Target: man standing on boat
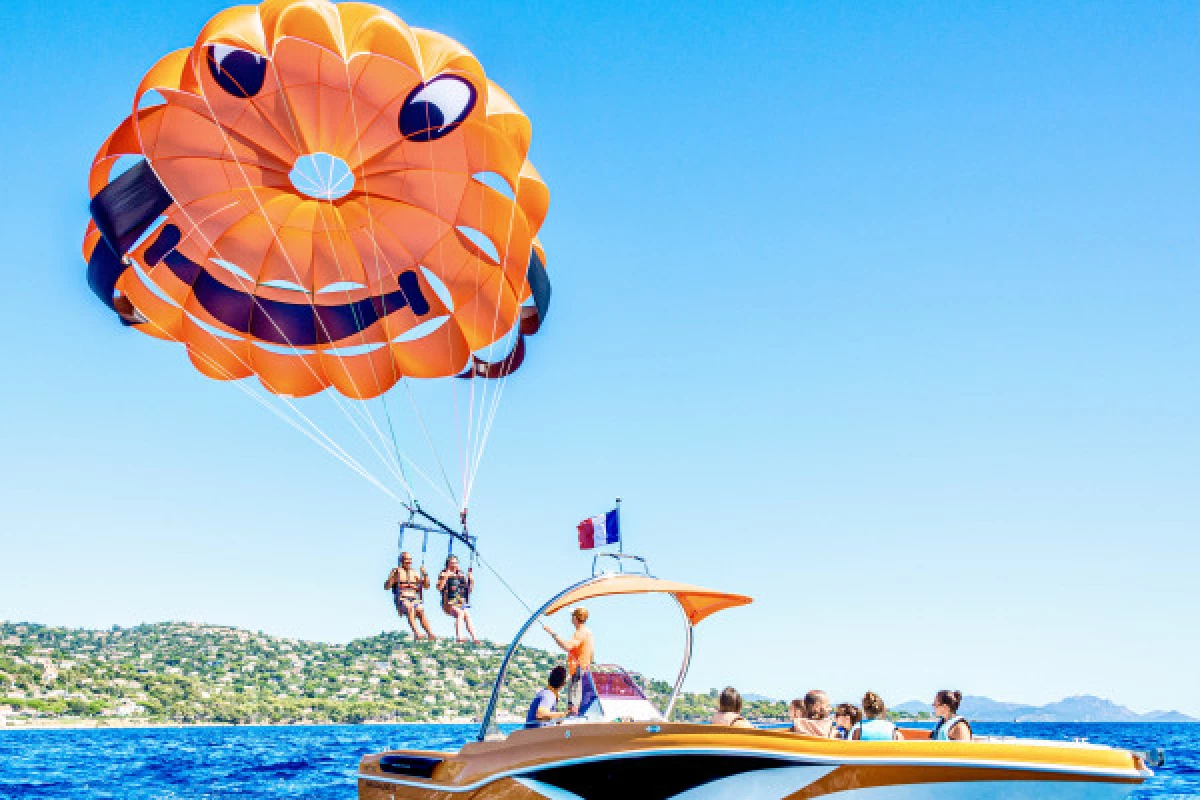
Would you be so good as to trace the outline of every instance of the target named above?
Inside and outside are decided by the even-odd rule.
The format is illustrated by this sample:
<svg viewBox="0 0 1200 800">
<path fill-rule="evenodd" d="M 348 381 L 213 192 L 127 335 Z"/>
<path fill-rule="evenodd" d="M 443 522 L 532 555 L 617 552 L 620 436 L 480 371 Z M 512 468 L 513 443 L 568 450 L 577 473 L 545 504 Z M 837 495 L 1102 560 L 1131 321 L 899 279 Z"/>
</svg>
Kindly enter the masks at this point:
<svg viewBox="0 0 1200 800">
<path fill-rule="evenodd" d="M 393 592 L 395 607 L 399 615 L 406 616 L 412 632 L 414 640 L 420 640 L 423 636 L 418 632 L 417 621 L 419 620 L 429 641 L 436 638 L 433 634 L 423 606 L 423 590 L 430 588 L 430 579 L 423 565 L 418 572 L 412 568 L 413 559 L 410 553 L 402 551 L 399 566 L 392 569 L 385 583 L 385 588 Z"/>
<path fill-rule="evenodd" d="M 589 615 L 584 607 L 577 607 L 572 611 L 571 620 L 575 627 L 575 633 L 570 640 L 565 641 L 547 625 L 543 625 L 544 629 L 568 655 L 567 670 L 570 682 L 568 688 L 568 714 L 577 714 L 582 696 L 582 678 L 584 673 L 590 669 L 594 660 L 594 635 L 585 625 Z"/>
</svg>

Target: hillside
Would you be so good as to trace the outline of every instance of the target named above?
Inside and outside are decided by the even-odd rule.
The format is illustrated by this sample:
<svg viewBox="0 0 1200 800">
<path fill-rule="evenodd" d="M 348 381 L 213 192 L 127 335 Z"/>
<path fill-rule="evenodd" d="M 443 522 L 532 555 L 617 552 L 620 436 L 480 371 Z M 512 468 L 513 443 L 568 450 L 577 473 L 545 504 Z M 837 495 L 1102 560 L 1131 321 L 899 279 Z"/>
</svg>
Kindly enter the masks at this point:
<svg viewBox="0 0 1200 800">
<path fill-rule="evenodd" d="M 475 720 L 486 704 L 494 674 L 506 646 L 488 642 L 477 646 L 443 640 L 414 642 L 405 634 L 389 632 L 339 645 L 289 639 L 227 627 L 184 623 L 160 623 L 101 631 L 57 628 L 25 623 L 0 623 L 0 725 L 40 723 L 137 722 L 182 723 L 454 722 Z M 514 658 L 502 696 L 501 712 L 509 719 L 523 718 L 526 705 L 559 658 L 536 648 L 521 648 Z M 713 712 L 715 693 L 684 695 L 678 706 L 680 718 L 706 718 Z M 779 716 L 783 706 L 751 703 L 753 714 Z M 647 689 L 653 698 L 670 692 L 666 682 L 649 681 Z"/>
</svg>

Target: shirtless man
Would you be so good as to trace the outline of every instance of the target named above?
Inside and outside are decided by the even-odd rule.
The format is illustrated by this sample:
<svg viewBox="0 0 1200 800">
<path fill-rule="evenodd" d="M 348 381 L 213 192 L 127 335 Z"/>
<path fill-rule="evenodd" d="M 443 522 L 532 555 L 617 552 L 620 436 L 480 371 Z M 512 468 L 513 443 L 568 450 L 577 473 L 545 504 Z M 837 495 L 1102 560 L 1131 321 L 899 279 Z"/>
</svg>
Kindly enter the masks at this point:
<svg viewBox="0 0 1200 800">
<path fill-rule="evenodd" d="M 426 637 L 431 641 L 436 638 L 432 632 L 423 605 L 423 590 L 430 588 L 430 579 L 424 567 L 418 572 L 412 568 L 413 558 L 408 552 L 401 552 L 400 565 L 392 569 L 385 583 L 385 589 L 392 590 L 397 614 L 406 616 L 415 640 L 423 638 L 417 627 L 418 619 L 424 628 Z"/>
<path fill-rule="evenodd" d="M 589 615 L 584 607 L 576 607 L 571 614 L 571 620 L 575 627 L 575 633 L 571 639 L 565 641 L 556 634 L 549 626 L 544 624 L 543 628 L 568 655 L 567 669 L 570 681 L 568 689 L 568 714 L 578 714 L 582 693 L 582 674 L 590 669 L 594 661 L 594 635 L 585 625 Z"/>
</svg>

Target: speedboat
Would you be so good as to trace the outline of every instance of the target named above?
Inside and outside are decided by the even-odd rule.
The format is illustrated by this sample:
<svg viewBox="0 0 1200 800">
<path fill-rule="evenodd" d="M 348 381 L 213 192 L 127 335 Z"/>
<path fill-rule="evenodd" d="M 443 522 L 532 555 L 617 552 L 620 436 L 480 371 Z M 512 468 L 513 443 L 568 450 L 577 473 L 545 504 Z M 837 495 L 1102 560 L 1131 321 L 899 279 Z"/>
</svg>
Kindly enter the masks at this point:
<svg viewBox="0 0 1200 800">
<path fill-rule="evenodd" d="M 994 800 L 998 798 L 1061 798 L 1065 800 L 1109 800 L 1126 797 L 1151 775 L 1149 755 L 1090 743 L 978 737 L 972 742 L 930 741 L 928 729 L 904 729 L 905 741 L 871 742 L 815 738 L 783 730 L 736 728 L 669 721 L 690 665 L 694 626 L 713 613 L 752 602 L 751 598 L 653 577 L 638 557 L 621 555 L 641 562 L 642 572 L 597 572 L 551 598 L 525 621 L 503 658 L 476 739 L 455 752 L 397 750 L 364 756 L 358 769 L 359 800 L 447 800 L 460 797 L 481 800 L 523 800 L 527 798 L 649 800 L 770 799 L 807 800 L 817 797 Z M 574 604 L 598 597 L 661 593 L 673 597 L 683 615 L 685 630 L 683 662 L 669 698 L 660 710 L 630 673 L 616 665 L 595 665 L 585 677 L 579 713 L 553 726 L 500 733 L 495 722 L 506 672 L 522 638 L 534 623 Z"/>
</svg>

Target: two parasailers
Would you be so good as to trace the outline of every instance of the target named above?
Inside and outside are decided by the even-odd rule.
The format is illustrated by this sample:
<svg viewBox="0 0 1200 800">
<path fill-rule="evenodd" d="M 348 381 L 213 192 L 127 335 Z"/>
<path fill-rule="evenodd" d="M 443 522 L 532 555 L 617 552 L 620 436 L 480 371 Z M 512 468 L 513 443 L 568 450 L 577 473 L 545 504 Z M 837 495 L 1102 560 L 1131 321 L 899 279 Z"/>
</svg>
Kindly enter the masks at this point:
<svg viewBox="0 0 1200 800">
<path fill-rule="evenodd" d="M 431 588 L 431 580 L 423 564 L 419 570 L 413 569 L 413 559 L 410 553 L 402 551 L 397 568 L 393 568 L 384 584 L 384 588 L 392 591 L 397 613 L 407 619 L 415 640 L 435 638 L 424 609 L 424 591 Z M 455 633 L 457 641 L 465 641 L 462 635 L 462 626 L 466 628 L 472 642 L 478 643 L 469 612 L 469 600 L 475 585 L 472 572 L 463 573 L 456 556 L 450 554 L 436 582 L 436 590 L 440 593 L 442 610 L 455 620 Z M 418 622 L 424 630 L 424 635 L 418 628 Z"/>
</svg>

